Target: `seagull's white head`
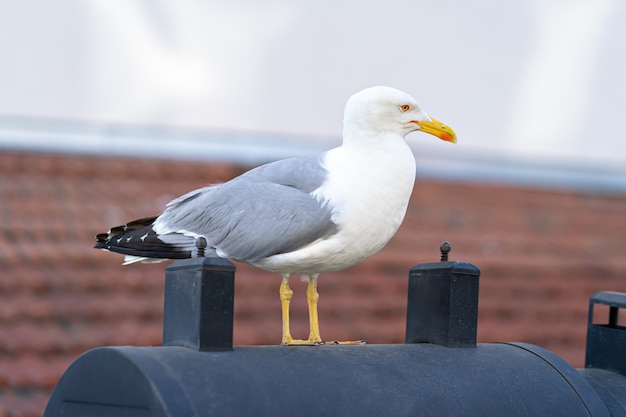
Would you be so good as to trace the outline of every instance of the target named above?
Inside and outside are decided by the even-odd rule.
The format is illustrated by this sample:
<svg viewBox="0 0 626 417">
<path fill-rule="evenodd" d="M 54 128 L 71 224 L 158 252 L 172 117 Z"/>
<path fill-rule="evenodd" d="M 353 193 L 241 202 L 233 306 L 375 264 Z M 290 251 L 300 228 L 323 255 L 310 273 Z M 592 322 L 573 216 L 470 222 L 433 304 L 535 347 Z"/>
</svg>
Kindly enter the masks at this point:
<svg viewBox="0 0 626 417">
<path fill-rule="evenodd" d="M 456 143 L 456 135 L 451 128 L 426 114 L 412 97 L 406 93 L 389 87 L 379 86 L 365 89 L 353 95 L 346 104 L 344 115 L 344 138 L 358 132 L 385 133 L 397 134 L 403 137 L 409 133 L 418 130 L 434 135 L 445 141 Z"/>
</svg>

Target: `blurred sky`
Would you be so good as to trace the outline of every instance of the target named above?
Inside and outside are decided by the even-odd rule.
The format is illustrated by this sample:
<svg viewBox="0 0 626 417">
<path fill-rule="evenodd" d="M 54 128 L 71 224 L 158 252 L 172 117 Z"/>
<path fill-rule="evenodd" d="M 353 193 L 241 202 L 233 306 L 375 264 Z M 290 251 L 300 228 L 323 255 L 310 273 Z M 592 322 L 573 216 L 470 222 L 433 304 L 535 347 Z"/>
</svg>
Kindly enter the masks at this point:
<svg viewBox="0 0 626 417">
<path fill-rule="evenodd" d="M 224 131 L 239 131 L 299 138 L 315 138 L 322 143 L 336 144 L 340 134 L 343 107 L 349 95 L 371 85 L 388 85 L 411 93 L 426 111 L 456 129 L 460 143 L 455 147 L 422 134 L 413 134 L 410 140 L 417 152 L 443 152 L 460 159 L 466 152 L 475 155 L 503 155 L 550 161 L 573 161 L 626 166 L 626 3 L 622 0 L 515 0 L 436 1 L 394 0 L 385 2 L 320 0 L 315 2 L 230 0 L 226 1 L 175 0 L 103 0 L 45 1 L 0 1 L 0 115 L 86 120 L 107 123 L 132 123 Z"/>
</svg>

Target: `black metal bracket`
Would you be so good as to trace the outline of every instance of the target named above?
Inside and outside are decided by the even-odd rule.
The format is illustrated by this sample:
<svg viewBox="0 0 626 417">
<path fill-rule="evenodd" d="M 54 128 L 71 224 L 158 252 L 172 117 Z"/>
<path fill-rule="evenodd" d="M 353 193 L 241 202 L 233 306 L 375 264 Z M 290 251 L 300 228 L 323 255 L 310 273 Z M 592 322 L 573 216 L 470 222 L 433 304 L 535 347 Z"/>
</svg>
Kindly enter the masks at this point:
<svg viewBox="0 0 626 417">
<path fill-rule="evenodd" d="M 619 309 L 626 309 L 626 294 L 617 292 L 604 291 L 597 293 L 590 298 L 589 308 L 585 368 L 596 368 L 609 370 L 617 372 L 622 375 L 626 375 L 626 327 L 619 325 L 618 321 Z M 598 304 L 609 306 L 609 317 L 606 323 L 598 324 L 594 324 L 594 306 Z"/>
</svg>

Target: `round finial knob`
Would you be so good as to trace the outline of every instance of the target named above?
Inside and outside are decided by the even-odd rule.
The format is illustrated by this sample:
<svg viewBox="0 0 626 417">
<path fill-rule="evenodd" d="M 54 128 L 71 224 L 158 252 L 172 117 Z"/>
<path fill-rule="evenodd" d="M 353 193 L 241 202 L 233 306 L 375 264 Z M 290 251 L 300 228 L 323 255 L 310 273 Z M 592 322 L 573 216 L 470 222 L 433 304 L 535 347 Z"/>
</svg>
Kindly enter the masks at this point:
<svg viewBox="0 0 626 417">
<path fill-rule="evenodd" d="M 448 260 L 448 255 L 451 250 L 451 245 L 448 241 L 444 241 L 440 246 L 441 258 L 441 262 L 447 262 Z"/>
<path fill-rule="evenodd" d="M 207 242 L 205 238 L 201 236 L 200 236 L 195 239 L 195 245 L 197 249 L 197 257 L 204 257 L 205 255 L 205 249 L 207 246 Z"/>
</svg>

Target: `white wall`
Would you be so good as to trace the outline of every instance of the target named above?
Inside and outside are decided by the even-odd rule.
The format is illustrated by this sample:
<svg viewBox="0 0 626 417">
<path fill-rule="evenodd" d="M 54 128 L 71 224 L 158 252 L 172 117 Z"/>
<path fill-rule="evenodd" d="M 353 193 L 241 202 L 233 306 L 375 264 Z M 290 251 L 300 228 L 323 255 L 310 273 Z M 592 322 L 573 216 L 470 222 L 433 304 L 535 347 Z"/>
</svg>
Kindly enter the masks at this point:
<svg viewBox="0 0 626 417">
<path fill-rule="evenodd" d="M 445 152 L 458 159 L 465 155 L 519 155 L 548 160 L 588 160 L 598 164 L 626 162 L 626 3 L 622 0 L 532 0 L 419 1 L 397 0 L 385 2 L 320 0 L 315 2 L 231 0 L 227 1 L 176 0 L 89 0 L 47 1 L 0 1 L 0 114 L 161 125 L 318 137 L 334 143 L 340 133 L 343 104 L 350 94 L 370 85 L 386 84 L 412 93 L 429 113 L 454 127 L 460 140 L 456 148 L 417 133 L 411 140 L 418 152 Z"/>
</svg>

